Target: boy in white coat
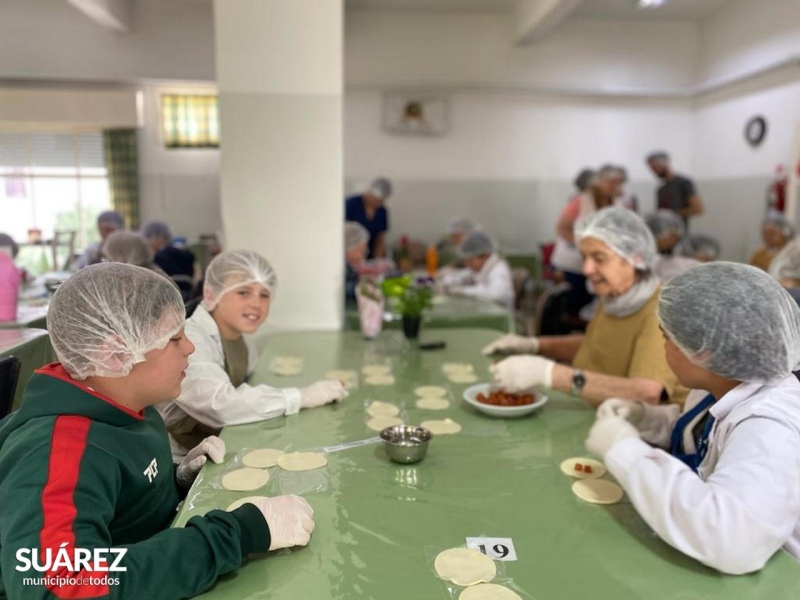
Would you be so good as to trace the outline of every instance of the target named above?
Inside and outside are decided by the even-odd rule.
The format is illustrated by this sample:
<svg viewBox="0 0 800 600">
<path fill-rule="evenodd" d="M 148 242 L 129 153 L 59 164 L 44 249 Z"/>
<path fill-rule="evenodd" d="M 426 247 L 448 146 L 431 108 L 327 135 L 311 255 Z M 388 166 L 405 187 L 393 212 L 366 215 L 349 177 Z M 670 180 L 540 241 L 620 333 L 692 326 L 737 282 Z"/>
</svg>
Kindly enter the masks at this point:
<svg viewBox="0 0 800 600">
<path fill-rule="evenodd" d="M 248 381 L 258 358 L 250 341 L 244 334 L 254 333 L 267 317 L 276 282 L 275 272 L 267 261 L 255 251 L 240 250 L 225 252 L 217 256 L 209 265 L 206 272 L 203 302 L 186 322 L 186 335 L 197 349 L 190 359 L 181 394 L 176 400 L 158 406 L 169 432 L 174 458 L 178 458 L 195 445 L 194 441 L 216 433 L 224 426 L 254 422 L 296 413 L 302 408 L 311 408 L 342 400 L 347 394 L 342 383 L 334 380 L 322 380 L 303 388 L 275 388 L 264 384 L 250 385 Z"/>
<path fill-rule="evenodd" d="M 698 266 L 672 279 L 661 291 L 658 316 L 665 339 L 666 361 L 684 386 L 711 393 L 693 393 L 680 417 L 676 406 L 648 406 L 632 400 L 610 399 L 599 406 L 597 420 L 586 441 L 587 449 L 601 456 L 642 517 L 665 542 L 702 563 L 724 573 L 742 574 L 760 570 L 780 547 L 800 559 L 800 383 L 792 373 L 800 363 L 800 309 L 784 289 L 766 273 L 745 265 L 720 262 Z M 667 448 L 670 452 L 648 445 L 645 441 Z"/>
</svg>

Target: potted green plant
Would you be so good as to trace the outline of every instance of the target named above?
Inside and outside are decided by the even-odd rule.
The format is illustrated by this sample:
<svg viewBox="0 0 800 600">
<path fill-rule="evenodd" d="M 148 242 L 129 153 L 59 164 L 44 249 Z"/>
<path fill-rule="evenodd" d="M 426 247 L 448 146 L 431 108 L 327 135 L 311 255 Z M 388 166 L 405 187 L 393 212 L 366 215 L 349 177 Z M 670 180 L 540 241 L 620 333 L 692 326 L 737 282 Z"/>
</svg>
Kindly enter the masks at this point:
<svg viewBox="0 0 800 600">
<path fill-rule="evenodd" d="M 386 278 L 380 286 L 385 297 L 391 299 L 395 309 L 401 314 L 404 334 L 409 339 L 418 339 L 423 312 L 432 305 L 433 291 L 433 281 L 429 278 L 413 278 L 409 275 L 400 277 Z"/>
</svg>

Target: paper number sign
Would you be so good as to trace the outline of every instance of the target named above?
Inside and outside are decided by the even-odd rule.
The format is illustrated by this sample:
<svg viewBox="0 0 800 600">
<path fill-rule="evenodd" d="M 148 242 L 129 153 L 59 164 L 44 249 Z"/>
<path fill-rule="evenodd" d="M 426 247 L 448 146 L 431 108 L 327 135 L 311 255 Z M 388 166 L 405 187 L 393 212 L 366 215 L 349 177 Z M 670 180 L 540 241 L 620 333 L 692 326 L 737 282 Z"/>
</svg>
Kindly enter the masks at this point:
<svg viewBox="0 0 800 600">
<path fill-rule="evenodd" d="M 503 561 L 516 561 L 517 558 L 512 538 L 475 538 L 467 537 L 466 542 L 467 548 L 475 549 L 493 559 Z"/>
</svg>

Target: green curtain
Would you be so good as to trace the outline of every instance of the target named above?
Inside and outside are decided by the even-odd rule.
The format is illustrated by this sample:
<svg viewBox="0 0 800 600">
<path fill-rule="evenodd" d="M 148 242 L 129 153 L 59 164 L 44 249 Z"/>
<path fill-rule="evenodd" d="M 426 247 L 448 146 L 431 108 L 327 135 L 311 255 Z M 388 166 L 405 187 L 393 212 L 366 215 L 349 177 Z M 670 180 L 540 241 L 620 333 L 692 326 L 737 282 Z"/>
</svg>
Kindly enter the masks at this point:
<svg viewBox="0 0 800 600">
<path fill-rule="evenodd" d="M 113 207 L 124 216 L 127 228 L 135 230 L 139 228 L 139 186 L 136 129 L 117 129 L 103 131 L 104 155 Z"/>
</svg>

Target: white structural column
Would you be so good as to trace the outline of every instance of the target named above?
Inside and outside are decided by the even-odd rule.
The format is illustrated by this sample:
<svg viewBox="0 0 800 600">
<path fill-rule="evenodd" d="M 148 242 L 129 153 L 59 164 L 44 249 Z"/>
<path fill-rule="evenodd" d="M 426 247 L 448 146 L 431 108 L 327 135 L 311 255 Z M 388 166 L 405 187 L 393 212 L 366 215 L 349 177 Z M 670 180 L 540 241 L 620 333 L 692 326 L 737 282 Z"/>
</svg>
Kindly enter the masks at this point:
<svg viewBox="0 0 800 600">
<path fill-rule="evenodd" d="M 267 325 L 269 329 L 292 330 L 329 330 L 341 327 L 343 298 L 343 146 L 342 142 L 343 42 L 343 0 L 214 0 L 217 71 L 220 100 L 221 150 L 221 207 L 226 249 L 247 248 L 261 252 L 277 270 L 278 284 Z"/>
</svg>

